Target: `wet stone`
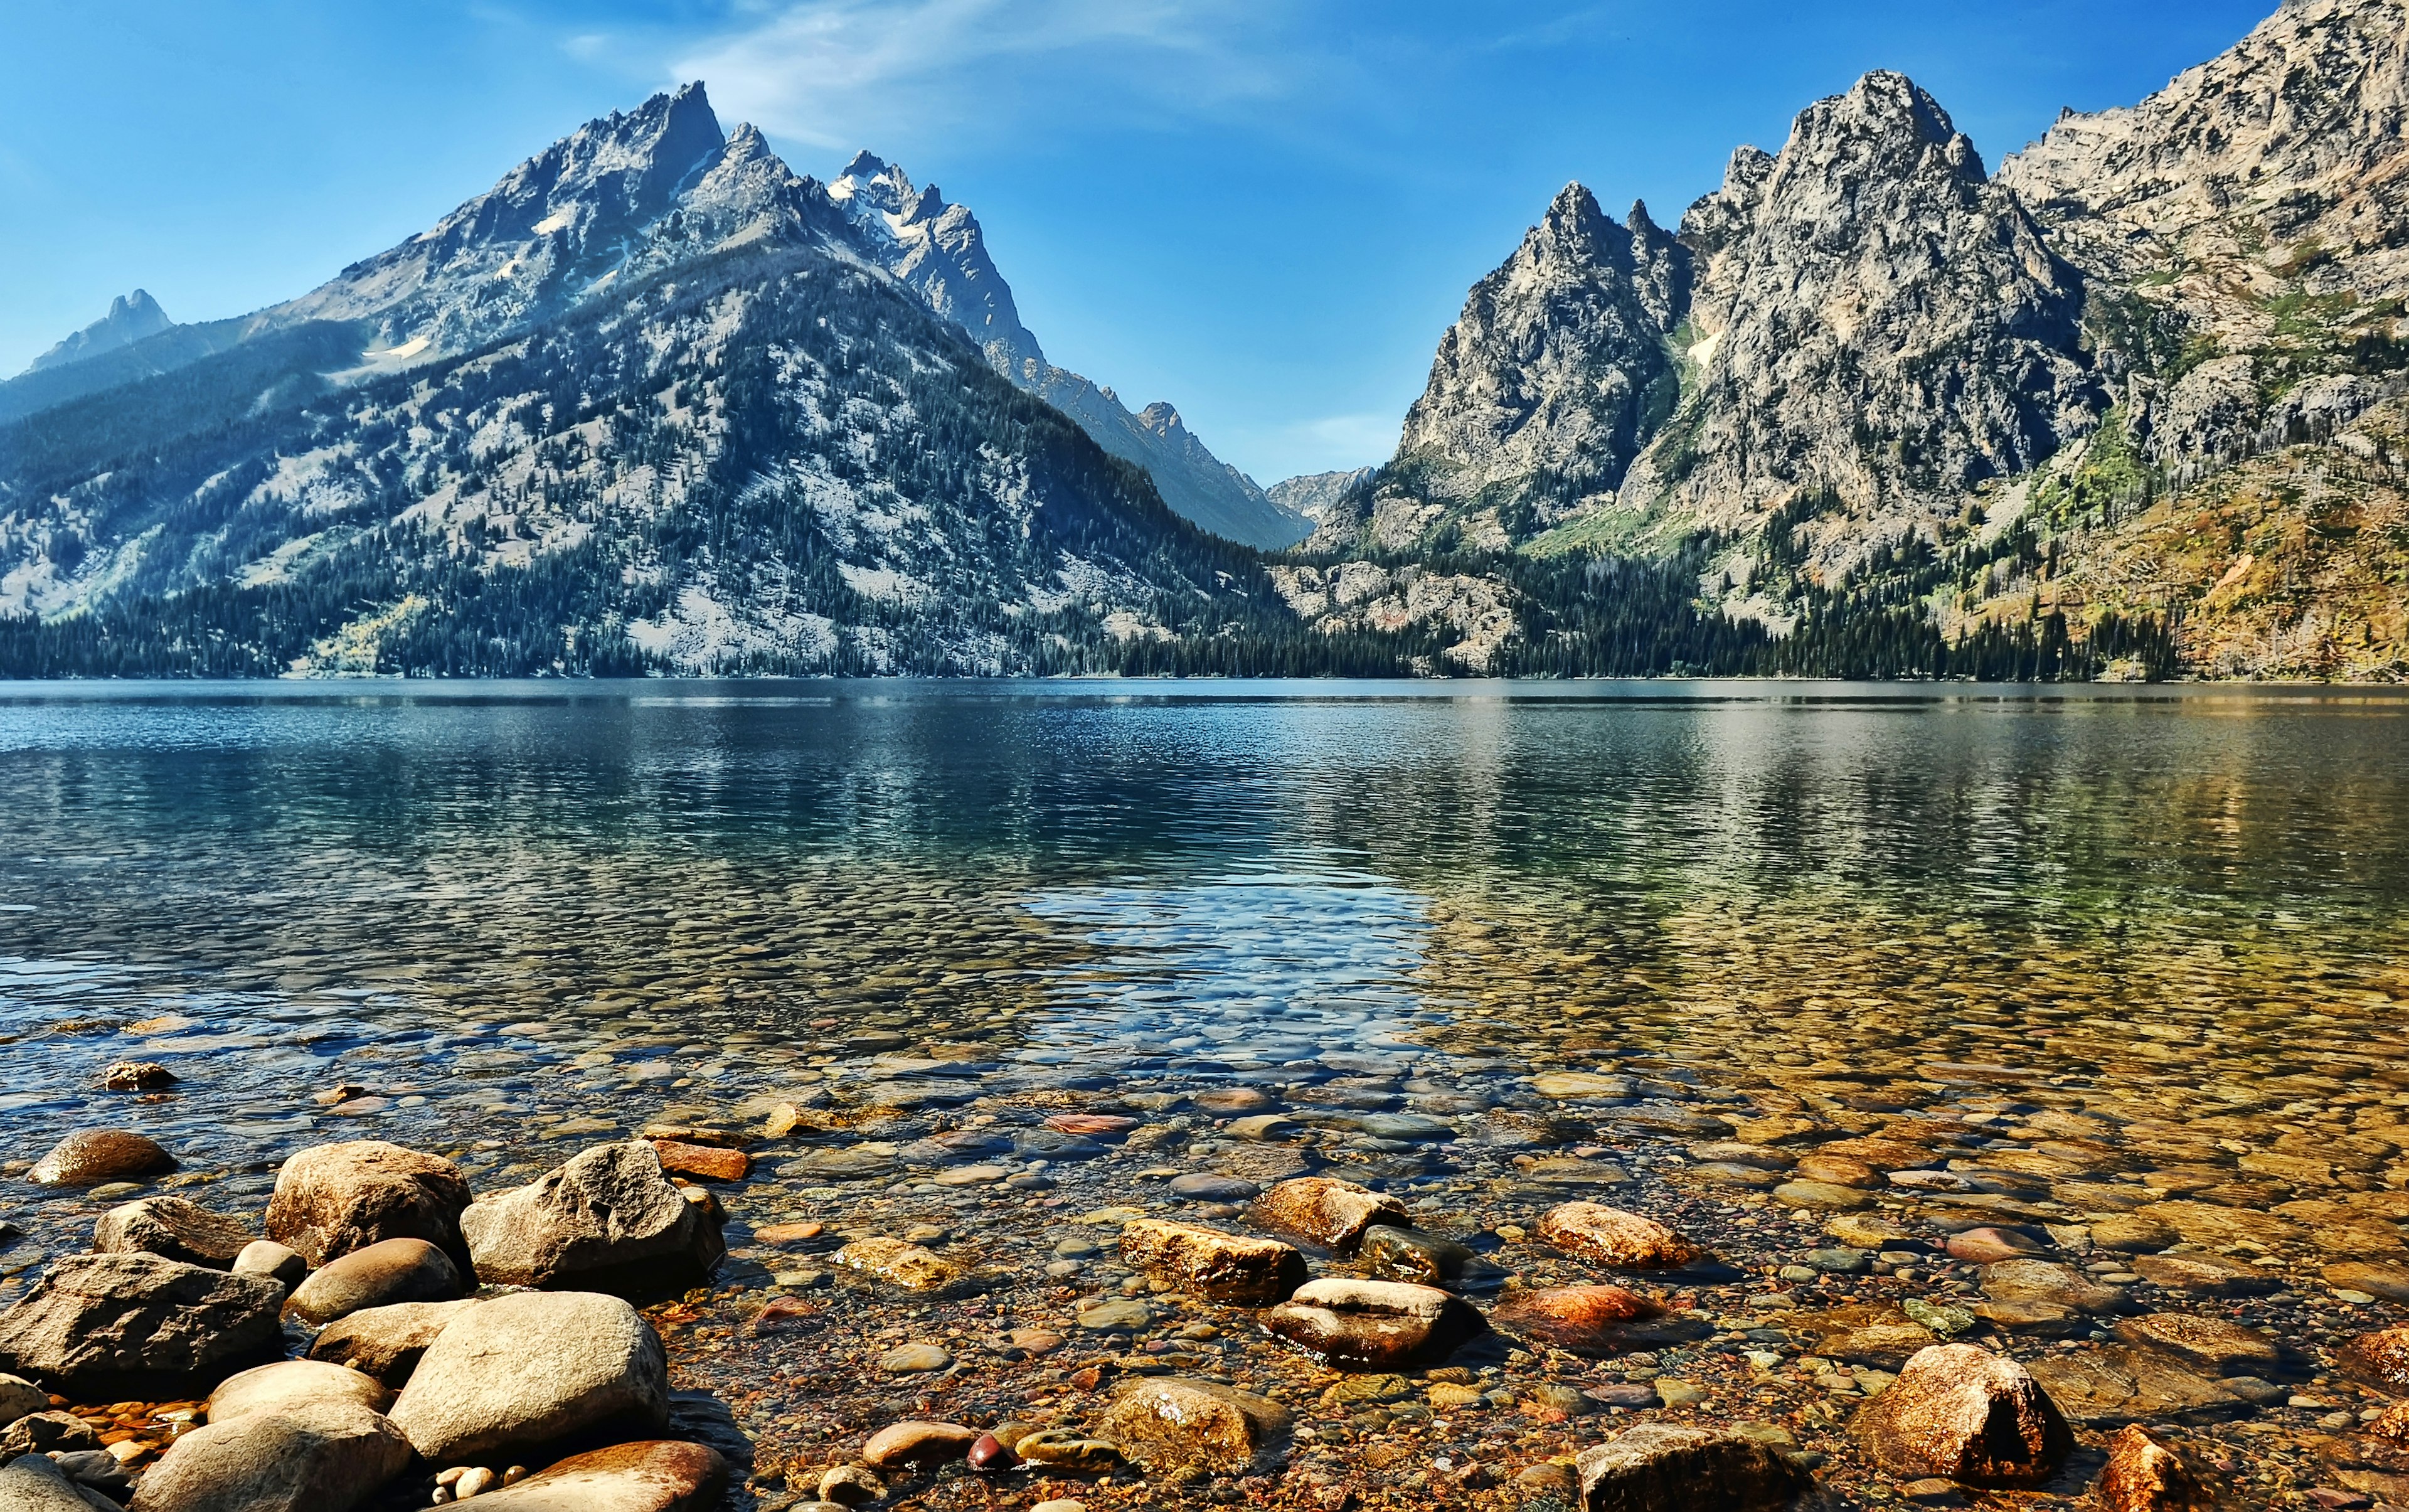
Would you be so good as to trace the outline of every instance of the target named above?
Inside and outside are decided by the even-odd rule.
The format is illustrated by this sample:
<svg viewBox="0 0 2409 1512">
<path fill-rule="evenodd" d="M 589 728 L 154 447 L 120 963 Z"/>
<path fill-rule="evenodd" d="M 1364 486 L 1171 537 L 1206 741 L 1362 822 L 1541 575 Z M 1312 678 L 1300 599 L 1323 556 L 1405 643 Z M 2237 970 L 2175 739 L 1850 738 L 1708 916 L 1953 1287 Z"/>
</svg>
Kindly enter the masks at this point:
<svg viewBox="0 0 2409 1512">
<path fill-rule="evenodd" d="M 1302 1177 L 1277 1184 L 1263 1195 L 1248 1216 L 1254 1224 L 1340 1254 L 1353 1253 L 1367 1229 L 1378 1224 L 1409 1229 L 1410 1219 L 1400 1202 L 1350 1182 L 1326 1177 Z"/>
<path fill-rule="evenodd" d="M 156 1062 L 136 1061 L 121 1061 L 109 1065 L 103 1073 L 102 1083 L 104 1089 L 113 1091 L 147 1091 L 162 1089 L 178 1084 L 179 1078 L 165 1066 Z"/>
<path fill-rule="evenodd" d="M 1689 1512 L 1710 1505 L 1722 1512 L 1782 1512 L 1810 1489 L 1812 1477 L 1773 1448 L 1738 1433 L 1685 1425 L 1652 1424 L 1632 1430 L 1581 1453 L 1577 1462 L 1579 1505 L 1590 1512 Z"/>
<path fill-rule="evenodd" d="M 2129 1295 L 2119 1289 L 2093 1282 L 2072 1267 L 2053 1261 L 2012 1258 L 1983 1266 L 1979 1283 L 1983 1294 L 1996 1302 L 2045 1304 L 2081 1315 L 2107 1316 L 2129 1309 Z"/>
<path fill-rule="evenodd" d="M 2278 1289 L 2279 1279 L 2258 1268 L 2208 1254 L 2135 1255 L 2128 1261 L 2133 1273 L 2159 1288 L 2202 1297 L 2236 1297 L 2258 1295 Z"/>
<path fill-rule="evenodd" d="M 2073 1448 L 2072 1435 L 2047 1390 L 2018 1362 L 1970 1345 L 1950 1345 L 1928 1347 L 1911 1359 L 1894 1384 L 1858 1411 L 1849 1429 L 1882 1466 L 1903 1477 L 1931 1476 L 1974 1485 L 2027 1486 L 2048 1479 Z"/>
<path fill-rule="evenodd" d="M 1608 1286 L 1579 1286 L 1516 1291 L 1504 1299 L 1490 1312 L 1491 1326 L 1509 1335 L 1592 1358 L 1607 1358 L 1626 1353 L 1654 1350 L 1710 1335 L 1713 1324 L 1693 1312 L 1676 1311 L 1623 1289 Z"/>
<path fill-rule="evenodd" d="M 2016 1231 L 1984 1226 L 1952 1234 L 1945 1242 L 1946 1252 L 1954 1259 L 1984 1265 L 2036 1258 L 2049 1253 L 2050 1246 Z"/>
<path fill-rule="evenodd" d="M 1211 1300 L 1242 1303 L 1267 1303 L 1284 1299 L 1307 1278 L 1304 1257 L 1290 1246 L 1270 1240 L 1242 1237 L 1190 1225 L 1139 1218 L 1123 1227 L 1118 1247 L 1123 1262 L 1156 1278 Z"/>
<path fill-rule="evenodd" d="M 1539 1220 L 1540 1238 L 1568 1255 L 1611 1269 L 1638 1271 L 1680 1269 L 1700 1259 L 1702 1250 L 1655 1220 L 1624 1211 L 1589 1202 L 1571 1202 L 1553 1208 Z"/>
<path fill-rule="evenodd" d="M 836 1251 L 831 1260 L 840 1268 L 905 1292 L 932 1295 L 946 1293 L 963 1285 L 967 1278 L 961 1268 L 920 1246 L 894 1238 L 873 1237 L 852 1241 Z"/>
<path fill-rule="evenodd" d="M 2093 1496 L 2102 1512 L 2205 1512 L 2212 1504 L 2205 1485 L 2173 1447 L 2138 1425 L 2128 1425 L 2110 1439 L 2107 1462 L 2095 1484 Z"/>
<path fill-rule="evenodd" d="M 1365 1270 L 1376 1278 L 1445 1287 L 1451 1286 L 1487 1264 L 1477 1252 L 1461 1244 L 1389 1225 L 1377 1225 L 1364 1231 L 1358 1256 Z"/>
<path fill-rule="evenodd" d="M 1126 1383 L 1115 1390 L 1100 1424 L 1099 1434 L 1118 1446 L 1124 1457 L 1153 1473 L 1194 1468 L 1223 1476 L 1265 1473 L 1275 1469 L 1290 1445 L 1291 1420 L 1288 1410 L 1268 1398 L 1217 1383 L 1171 1377 L 1158 1377 Z"/>
<path fill-rule="evenodd" d="M 2409 1303 L 2409 1266 L 2361 1260 L 2348 1260 L 2327 1265 L 2322 1272 L 2323 1279 L 2336 1288 L 2354 1290 L 2394 1303 Z"/>
<path fill-rule="evenodd" d="M 2409 1390 L 2409 1324 L 2356 1335 L 2336 1351 L 2336 1363 L 2353 1377 L 2396 1390 Z"/>
<path fill-rule="evenodd" d="M 2274 1340 L 2256 1331 L 2227 1320 L 2185 1314 L 2159 1313 L 2128 1319 L 2116 1325 L 2115 1334 L 2127 1343 L 2161 1351 L 2207 1375 L 2275 1376 L 2285 1373 L 2284 1352 Z"/>
<path fill-rule="evenodd" d="M 2117 1345 L 2044 1357 L 2032 1361 L 2031 1371 L 2068 1418 L 2089 1427 L 2113 1427 L 2134 1422 L 2207 1423 L 2242 1415 L 2250 1404 L 2225 1385 L 2189 1369 L 2157 1351 Z"/>
<path fill-rule="evenodd" d="M 27 1179 L 38 1185 L 89 1188 L 150 1176 L 175 1169 L 176 1162 L 165 1148 L 146 1136 L 123 1130 L 90 1130 L 69 1134 L 40 1159 L 28 1173 Z"/>
<path fill-rule="evenodd" d="M 1325 1279 L 1302 1286 L 1290 1301 L 1261 1315 L 1263 1329 L 1337 1369 L 1387 1370 L 1436 1363 L 1486 1326 L 1479 1313 L 1466 1303 L 1437 1289 L 1395 1282 Z"/>
<path fill-rule="evenodd" d="M 892 1424 L 873 1434 L 862 1447 L 861 1461 L 875 1471 L 940 1464 L 963 1458 L 979 1436 L 977 1431 L 958 1424 L 916 1420 Z"/>
</svg>

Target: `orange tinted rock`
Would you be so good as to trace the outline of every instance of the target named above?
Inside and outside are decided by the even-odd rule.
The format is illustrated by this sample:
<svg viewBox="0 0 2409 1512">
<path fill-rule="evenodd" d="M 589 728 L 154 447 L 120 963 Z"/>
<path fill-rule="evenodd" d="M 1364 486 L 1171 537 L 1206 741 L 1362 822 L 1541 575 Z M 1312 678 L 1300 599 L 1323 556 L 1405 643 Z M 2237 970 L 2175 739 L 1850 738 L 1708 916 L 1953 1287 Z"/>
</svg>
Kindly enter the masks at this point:
<svg viewBox="0 0 2409 1512">
<path fill-rule="evenodd" d="M 2179 1455 L 2139 1425 L 2128 1425 L 2110 1441 L 2108 1461 L 2093 1489 L 2093 1500 L 2106 1512 L 2196 1512 L 2212 1505 L 2203 1487 Z"/>
<path fill-rule="evenodd" d="M 1542 1240 L 1565 1253 L 1613 1270 L 1676 1270 L 1699 1259 L 1704 1251 L 1653 1219 L 1593 1202 L 1571 1202 L 1559 1205 L 1542 1217 L 1537 1228 Z"/>
<path fill-rule="evenodd" d="M 1795 1168 L 1797 1175 L 1812 1181 L 1851 1188 L 1873 1188 L 1882 1185 L 1881 1174 L 1869 1164 L 1860 1159 L 1821 1152 L 1800 1158 Z"/>
<path fill-rule="evenodd" d="M 905 1421 L 884 1428 L 866 1441 L 860 1455 L 864 1463 L 875 1469 L 890 1469 L 907 1465 L 933 1465 L 963 1458 L 980 1436 L 979 1432 L 958 1424 L 926 1421 Z"/>
<path fill-rule="evenodd" d="M 665 1172 L 710 1181 L 739 1182 L 748 1178 L 752 1158 L 741 1150 L 685 1143 L 656 1138 L 651 1142 Z"/>
<path fill-rule="evenodd" d="M 652 1440 L 619 1445 L 568 1458 L 514 1485 L 482 1492 L 473 1500 L 495 1512 L 706 1512 L 720 1505 L 732 1472 L 727 1459 L 703 1445 L 682 1441 Z"/>
<path fill-rule="evenodd" d="M 756 1230 L 753 1236 L 757 1242 L 780 1246 L 806 1242 L 819 1237 L 825 1232 L 825 1226 L 818 1222 L 801 1222 L 771 1226 Z"/>
<path fill-rule="evenodd" d="M 1267 1303 L 1284 1300 L 1308 1278 L 1304 1258 L 1295 1248 L 1274 1240 L 1240 1237 L 1206 1228 L 1152 1219 L 1137 1219 L 1124 1226 L 1118 1246 L 1124 1262 L 1153 1276 L 1216 1301 L 1248 1303 Z"/>
<path fill-rule="evenodd" d="M 71 1187 L 94 1187 L 174 1170 L 176 1161 L 162 1146 L 145 1136 L 123 1130 L 89 1130 L 73 1132 L 58 1143 L 27 1174 L 35 1184 Z"/>
<path fill-rule="evenodd" d="M 1290 1301 L 1262 1314 L 1262 1327 L 1334 1367 L 1350 1370 L 1389 1370 L 1436 1363 L 1486 1327 L 1479 1312 L 1441 1289 L 1405 1283 L 1327 1278 L 1301 1286 Z"/>
<path fill-rule="evenodd" d="M 2409 1324 L 2358 1335 L 2341 1347 L 2336 1358 L 2344 1373 L 2392 1389 L 2409 1388 Z"/>
<path fill-rule="evenodd" d="M 2013 1361 L 1969 1344 L 1927 1346 L 1909 1361 L 1896 1383 L 1857 1412 L 1850 1430 L 1881 1465 L 1904 1478 L 1941 1477 L 1975 1485 L 2013 1486 L 2037 1484 L 2055 1473 L 2072 1447 L 2071 1433 L 2056 1406 L 2030 1375 Z"/>
<path fill-rule="evenodd" d="M 1409 1229 L 1412 1221 L 1397 1200 L 1351 1183 L 1333 1178 L 1307 1176 L 1283 1181 L 1267 1190 L 1249 1214 L 1253 1222 L 1335 1252 L 1349 1253 L 1359 1246 L 1365 1229 L 1383 1224 Z"/>
</svg>

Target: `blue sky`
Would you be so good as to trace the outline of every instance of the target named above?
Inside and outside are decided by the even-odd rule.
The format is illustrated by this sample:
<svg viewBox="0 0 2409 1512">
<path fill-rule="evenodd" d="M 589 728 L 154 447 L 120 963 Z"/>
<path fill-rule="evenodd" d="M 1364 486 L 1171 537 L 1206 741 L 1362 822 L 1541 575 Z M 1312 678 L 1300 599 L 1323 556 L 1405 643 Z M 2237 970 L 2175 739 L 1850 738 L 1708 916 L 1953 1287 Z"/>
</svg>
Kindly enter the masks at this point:
<svg viewBox="0 0 2409 1512">
<path fill-rule="evenodd" d="M 2058 110 L 2130 103 L 2238 39 L 2273 0 L 1803 0 L 1477 4 L 1361 0 L 400 0 L 365 7 L 307 0 L 112 0 L 0 8 L 0 374 L 9 372 L 138 284 L 181 321 L 225 317 L 290 296 L 420 229 L 581 122 L 686 78 L 705 78 L 725 125 L 754 120 L 798 170 L 825 177 L 866 145 L 976 209 L 1028 322 L 1055 360 L 1117 388 L 1132 407 L 1167 397 L 1215 451 L 1263 480 L 1383 459 L 1470 282 L 1502 260 L 1563 182 L 1580 179 L 1618 216 L 1637 196 L 1669 225 L 1743 141 L 1777 150 L 1796 109 L 1877 66 L 1902 69 L 1934 93 L 1993 163 L 2042 131 Z"/>
</svg>

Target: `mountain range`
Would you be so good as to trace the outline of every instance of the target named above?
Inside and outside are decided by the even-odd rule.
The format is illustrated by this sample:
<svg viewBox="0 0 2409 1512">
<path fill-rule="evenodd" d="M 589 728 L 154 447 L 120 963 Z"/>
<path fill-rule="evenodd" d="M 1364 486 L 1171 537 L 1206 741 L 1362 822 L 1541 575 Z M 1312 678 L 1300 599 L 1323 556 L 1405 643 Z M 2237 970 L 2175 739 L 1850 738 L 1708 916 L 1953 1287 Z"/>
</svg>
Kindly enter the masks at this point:
<svg viewBox="0 0 2409 1512">
<path fill-rule="evenodd" d="M 1575 182 L 1466 299 L 1384 465 L 1261 486 L 1213 456 L 1166 404 L 1141 409 L 1046 359 L 969 210 L 866 152 L 827 184 L 793 173 L 749 126 L 725 135 L 697 84 L 583 127 L 425 232 L 287 303 L 232 321 L 177 326 L 139 294 L 0 387 L 0 671 L 47 672 L 1792 672 L 1833 675 L 2399 677 L 2408 672 L 2409 223 L 2409 0 L 2290 0 L 2239 45 L 2133 108 L 2072 115 L 1992 171 L 1939 102 L 1902 75 L 1878 71 L 1801 112 L 1777 151 L 1746 146 L 1669 231 L 1637 205 L 1619 222 Z"/>
</svg>

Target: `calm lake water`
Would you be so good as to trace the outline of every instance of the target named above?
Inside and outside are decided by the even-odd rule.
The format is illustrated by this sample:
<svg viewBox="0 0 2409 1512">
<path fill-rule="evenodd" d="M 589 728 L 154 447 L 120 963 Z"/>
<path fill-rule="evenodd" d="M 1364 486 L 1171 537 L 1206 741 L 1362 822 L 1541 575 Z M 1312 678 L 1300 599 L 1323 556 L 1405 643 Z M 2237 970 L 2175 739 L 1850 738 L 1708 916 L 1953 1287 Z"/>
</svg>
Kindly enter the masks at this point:
<svg viewBox="0 0 2409 1512">
<path fill-rule="evenodd" d="M 1623 1070 L 1751 1093 L 1761 1106 L 1912 1108 L 2041 1093 L 2099 1124 L 2149 1128 L 2225 1171 L 2234 1202 L 2271 1199 L 2222 1149 L 2243 1119 L 2278 1144 L 2409 1086 L 2409 694 L 2252 689 L 2020 689 L 1796 684 L 0 684 L 0 1030 L 17 1046 L 0 1109 L 17 1159 L 91 1116 L 99 1064 L 136 1053 L 206 1077 L 211 1093 L 132 1110 L 233 1167 L 259 1172 L 339 1123 L 302 1094 L 344 1079 L 371 1087 L 388 1138 L 497 1121 L 523 1130 L 602 1090 L 628 1098 L 629 1116 L 743 1094 L 774 1066 L 834 1065 L 883 1051 L 995 1066 L 1255 1081 L 1298 1066 L 1412 1073 L 1445 1059 L 1512 1070 Z M 2381 1183 L 2382 1156 L 2284 1175 L 2275 1201 Z"/>
</svg>

